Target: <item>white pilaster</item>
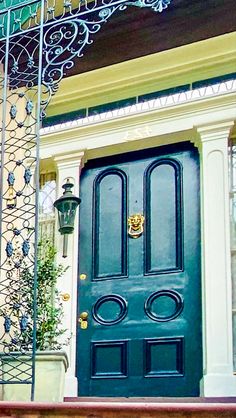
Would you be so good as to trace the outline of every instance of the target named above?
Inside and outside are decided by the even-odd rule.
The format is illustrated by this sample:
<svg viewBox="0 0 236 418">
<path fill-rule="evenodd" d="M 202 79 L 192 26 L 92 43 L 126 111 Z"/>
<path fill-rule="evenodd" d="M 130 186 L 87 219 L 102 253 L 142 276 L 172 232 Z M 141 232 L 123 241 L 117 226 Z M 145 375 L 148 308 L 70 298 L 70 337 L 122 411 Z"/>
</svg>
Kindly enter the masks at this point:
<svg viewBox="0 0 236 418">
<path fill-rule="evenodd" d="M 207 397 L 236 396 L 236 378 L 233 374 L 232 333 L 232 301 L 231 278 L 230 242 L 229 204 L 228 163 L 228 138 L 234 122 L 226 122 L 197 128 L 199 139 L 199 145 L 201 160 L 201 195 L 202 217 L 202 256 L 203 264 L 202 268 L 203 332 L 204 360 L 204 371 L 201 386 L 202 395 Z"/>
<path fill-rule="evenodd" d="M 62 255 L 63 239 L 59 232 L 57 233 L 56 240 L 56 246 L 58 250 L 57 258 L 58 262 L 68 268 L 58 284 L 61 294 L 69 294 L 70 297 L 68 301 L 63 302 L 65 315 L 63 325 L 67 331 L 67 335 L 70 340 L 69 345 L 65 349 L 67 352 L 69 359 L 69 368 L 66 375 L 65 390 L 65 396 L 73 397 L 78 395 L 77 384 L 77 378 L 75 377 L 76 357 L 76 332 L 77 310 L 77 277 L 78 255 L 78 245 L 79 241 L 78 224 L 78 216 L 76 216 L 75 223 L 74 233 L 68 237 L 68 257 L 63 260 Z M 82 152 L 71 154 L 58 156 L 54 158 L 58 172 L 58 187 L 57 196 L 59 197 L 63 191 L 62 186 L 68 177 L 74 184 L 73 193 L 74 194 L 79 197 L 80 172 L 84 162 L 84 153 Z"/>
</svg>

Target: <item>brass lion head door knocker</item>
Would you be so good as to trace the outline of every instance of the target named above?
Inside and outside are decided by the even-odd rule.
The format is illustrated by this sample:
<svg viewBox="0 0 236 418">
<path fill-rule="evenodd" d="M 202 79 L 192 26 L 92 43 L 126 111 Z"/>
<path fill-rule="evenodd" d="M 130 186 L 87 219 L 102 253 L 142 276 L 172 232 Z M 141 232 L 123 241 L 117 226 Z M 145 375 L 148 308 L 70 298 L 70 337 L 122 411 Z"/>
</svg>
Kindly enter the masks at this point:
<svg viewBox="0 0 236 418">
<path fill-rule="evenodd" d="M 132 214 L 134 215 L 130 215 L 128 219 L 128 233 L 129 237 L 133 238 L 137 238 L 141 236 L 143 232 L 144 228 L 144 223 L 145 217 L 141 214 Z"/>
</svg>

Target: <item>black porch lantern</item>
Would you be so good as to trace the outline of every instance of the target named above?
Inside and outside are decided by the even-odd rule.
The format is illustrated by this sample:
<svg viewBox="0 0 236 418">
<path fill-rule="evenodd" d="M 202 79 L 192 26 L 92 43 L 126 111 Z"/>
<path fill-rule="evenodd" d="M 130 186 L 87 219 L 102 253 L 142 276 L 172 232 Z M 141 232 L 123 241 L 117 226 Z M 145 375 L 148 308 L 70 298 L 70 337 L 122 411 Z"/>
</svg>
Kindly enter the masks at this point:
<svg viewBox="0 0 236 418">
<path fill-rule="evenodd" d="M 66 182 L 62 187 L 64 190 L 63 195 L 54 202 L 54 207 L 58 210 L 59 227 L 59 231 L 63 236 L 63 258 L 67 257 L 68 239 L 68 235 L 73 233 L 74 229 L 74 224 L 76 212 L 77 208 L 81 201 L 80 198 L 73 195 L 71 190 L 74 185 L 68 178 Z"/>
</svg>

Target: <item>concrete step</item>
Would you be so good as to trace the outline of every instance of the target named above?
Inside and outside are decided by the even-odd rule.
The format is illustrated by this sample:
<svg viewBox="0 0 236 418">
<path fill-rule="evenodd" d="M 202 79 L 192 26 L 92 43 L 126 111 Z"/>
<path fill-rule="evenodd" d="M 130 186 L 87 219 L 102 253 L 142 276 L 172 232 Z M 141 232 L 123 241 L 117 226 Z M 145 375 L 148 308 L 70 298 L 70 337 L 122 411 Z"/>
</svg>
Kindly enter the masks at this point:
<svg viewBox="0 0 236 418">
<path fill-rule="evenodd" d="M 217 398 L 217 402 L 199 400 L 186 399 L 178 399 L 160 398 L 112 399 L 107 398 L 103 399 L 83 398 L 77 398 L 77 401 L 71 402 L 66 402 L 58 404 L 29 402 L 30 403 L 0 402 L 0 418 L 40 418 L 44 417 L 53 418 L 131 418 L 183 418 L 236 418 L 236 404 L 235 399 L 226 398 L 228 402 L 221 400 L 224 398 Z"/>
</svg>

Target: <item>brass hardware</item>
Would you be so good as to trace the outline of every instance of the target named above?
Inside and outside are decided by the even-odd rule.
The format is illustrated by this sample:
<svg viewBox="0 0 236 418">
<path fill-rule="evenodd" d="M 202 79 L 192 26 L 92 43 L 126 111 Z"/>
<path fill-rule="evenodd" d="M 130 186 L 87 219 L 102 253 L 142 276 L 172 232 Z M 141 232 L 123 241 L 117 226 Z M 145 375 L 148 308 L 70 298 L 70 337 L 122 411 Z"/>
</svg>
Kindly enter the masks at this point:
<svg viewBox="0 0 236 418">
<path fill-rule="evenodd" d="M 80 274 L 80 280 L 86 280 L 87 276 L 86 274 Z"/>
<path fill-rule="evenodd" d="M 64 302 L 69 301 L 70 297 L 69 293 L 63 293 L 59 295 L 61 296 L 61 297 Z"/>
<path fill-rule="evenodd" d="M 144 223 L 145 217 L 141 214 L 134 214 L 128 217 L 128 227 L 129 225 L 128 233 L 131 238 L 137 238 L 141 236 L 143 232 L 144 228 Z"/>
<path fill-rule="evenodd" d="M 80 324 L 80 328 L 83 329 L 87 329 L 88 325 L 88 313 L 86 312 L 82 312 L 80 315 L 78 320 Z"/>
</svg>

